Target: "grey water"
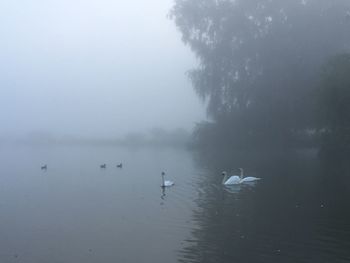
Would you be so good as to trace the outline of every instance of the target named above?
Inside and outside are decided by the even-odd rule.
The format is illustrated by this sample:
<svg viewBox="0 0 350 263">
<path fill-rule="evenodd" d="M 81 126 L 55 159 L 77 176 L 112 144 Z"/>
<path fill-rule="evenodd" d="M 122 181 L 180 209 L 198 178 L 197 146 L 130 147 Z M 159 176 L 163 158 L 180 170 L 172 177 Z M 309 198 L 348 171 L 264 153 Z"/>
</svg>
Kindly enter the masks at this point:
<svg viewBox="0 0 350 263">
<path fill-rule="evenodd" d="M 225 169 L 232 173 L 237 167 L 236 162 L 216 162 L 187 150 L 166 148 L 132 148 L 73 146 L 39 147 L 22 146 L 0 147 L 0 262 L 26 262 L 30 263 L 51 262 L 206 262 L 350 262 L 350 183 L 345 174 L 335 174 L 334 170 L 325 168 L 318 162 L 307 157 L 296 160 L 289 158 L 259 165 L 245 165 L 247 175 L 262 177 L 261 181 L 253 185 L 244 185 L 233 187 L 222 187 L 221 169 Z M 166 171 L 167 179 L 175 181 L 175 187 L 164 189 L 160 188 L 162 171 Z M 122 169 L 116 167 L 120 162 L 124 163 Z M 47 170 L 39 169 L 47 163 Z M 105 170 L 99 167 L 106 162 Z"/>
</svg>

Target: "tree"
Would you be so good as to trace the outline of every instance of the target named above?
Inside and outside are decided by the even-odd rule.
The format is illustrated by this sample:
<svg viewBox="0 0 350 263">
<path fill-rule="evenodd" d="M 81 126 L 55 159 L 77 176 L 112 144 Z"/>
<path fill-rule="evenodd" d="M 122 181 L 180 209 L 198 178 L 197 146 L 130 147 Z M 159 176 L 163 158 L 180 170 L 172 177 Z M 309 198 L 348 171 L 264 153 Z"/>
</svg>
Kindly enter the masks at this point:
<svg viewBox="0 0 350 263">
<path fill-rule="evenodd" d="M 350 54 L 341 54 L 335 56 L 328 60 L 322 71 L 322 79 L 321 84 L 318 90 L 317 99 L 318 118 L 319 122 L 319 129 L 323 136 L 323 150 L 328 151 L 349 152 L 350 148 Z"/>
<path fill-rule="evenodd" d="M 350 45 L 350 35 L 348 31 L 350 24 L 348 12 L 350 5 L 348 0 L 298 0 L 176 0 L 171 15 L 182 34 L 183 41 L 188 44 L 199 60 L 199 66 L 189 72 L 189 76 L 198 95 L 203 99 L 208 101 L 207 115 L 217 124 L 218 129 L 232 130 L 235 135 L 240 134 L 248 140 L 253 139 L 260 142 L 274 141 L 278 144 L 292 140 L 293 136 L 310 125 L 310 94 L 316 83 L 318 67 L 326 57 L 342 51 Z"/>
</svg>

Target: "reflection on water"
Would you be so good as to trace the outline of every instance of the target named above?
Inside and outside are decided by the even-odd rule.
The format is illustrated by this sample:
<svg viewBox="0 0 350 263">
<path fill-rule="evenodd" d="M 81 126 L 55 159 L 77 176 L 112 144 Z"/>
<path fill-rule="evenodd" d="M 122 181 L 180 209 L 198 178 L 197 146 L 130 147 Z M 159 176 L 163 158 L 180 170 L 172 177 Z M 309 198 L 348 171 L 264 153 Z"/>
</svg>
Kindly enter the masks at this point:
<svg viewBox="0 0 350 263">
<path fill-rule="evenodd" d="M 190 221 L 194 200 L 191 181 L 195 172 L 190 154 L 184 150 L 161 149 L 134 149 L 107 147 L 10 147 L 0 149 L 0 263 L 17 262 L 35 263 L 54 262 L 76 263 L 107 262 L 177 262 L 177 253 L 181 248 L 181 243 L 188 234 L 192 225 Z M 176 183 L 176 187 L 161 190 L 161 173 L 164 169 Z M 47 171 L 40 170 L 40 165 L 47 163 Z M 115 166 L 123 160 L 123 169 L 119 169 Z M 101 169 L 100 165 L 106 163 L 106 168 Z"/>
<path fill-rule="evenodd" d="M 238 194 L 243 190 L 249 190 L 253 191 L 253 189 L 256 185 L 259 182 L 247 182 L 243 184 L 225 185 L 223 185 L 223 189 L 229 193 L 234 194 Z"/>
<path fill-rule="evenodd" d="M 216 178 L 212 175 L 223 169 L 228 169 L 229 164 L 217 160 L 212 166 L 208 165 L 208 158 L 196 158 L 199 167 L 206 167 L 207 175 L 201 177 L 202 181 L 198 185 L 201 189 L 200 194 L 196 200 L 196 207 L 193 211 L 193 220 L 197 225 L 191 232 L 191 237 L 186 240 L 186 246 L 181 250 L 179 262 L 350 262 L 350 215 L 349 211 L 350 203 L 349 184 L 344 178 L 348 178 L 349 174 L 340 181 L 324 186 L 324 179 L 334 175 L 324 173 L 326 169 L 313 158 L 300 158 L 296 156 L 278 160 L 272 159 L 270 163 L 252 159 L 250 164 L 255 173 L 263 179 L 254 185 L 238 185 L 217 187 Z M 243 156 L 229 156 L 235 160 Z M 232 161 L 232 165 L 240 166 Z"/>
<path fill-rule="evenodd" d="M 163 199 L 164 201 L 166 194 L 166 188 L 165 187 L 161 187 L 161 199 Z"/>
<path fill-rule="evenodd" d="M 162 149 L 131 149 L 107 147 L 71 147 L 39 148 L 20 147 L 16 148 L 0 148 L 0 263 L 17 262 L 37 263 L 46 262 L 92 262 L 243 262 L 350 262 L 350 195 L 349 170 L 345 164 L 319 163 L 311 156 L 274 155 L 268 159 L 266 155 L 245 155 L 203 156 L 180 150 Z M 221 171 L 234 169 L 243 166 L 249 175 L 263 178 L 254 184 L 223 186 Z M 161 188 L 161 173 L 164 169 L 176 183 L 173 188 Z M 115 167 L 123 160 L 123 170 Z M 47 163 L 47 170 L 41 170 L 40 165 Z M 107 164 L 105 169 L 99 169 L 102 163 Z"/>
</svg>

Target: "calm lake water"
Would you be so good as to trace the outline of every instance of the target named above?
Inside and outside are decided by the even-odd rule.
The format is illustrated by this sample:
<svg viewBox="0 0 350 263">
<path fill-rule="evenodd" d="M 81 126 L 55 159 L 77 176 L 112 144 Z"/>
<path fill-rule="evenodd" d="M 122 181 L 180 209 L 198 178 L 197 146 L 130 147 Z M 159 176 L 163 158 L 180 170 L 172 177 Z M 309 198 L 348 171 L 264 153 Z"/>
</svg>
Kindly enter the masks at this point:
<svg viewBox="0 0 350 263">
<path fill-rule="evenodd" d="M 231 171 L 239 166 L 235 157 L 214 160 L 180 149 L 134 149 L 107 147 L 7 147 L 0 147 L 0 262 L 57 263 L 124 262 L 268 262 L 350 262 L 350 184 L 346 173 L 320 167 L 320 164 L 305 157 L 293 161 L 289 158 L 249 165 L 249 162 L 242 162 L 247 174 L 263 178 L 258 184 L 236 187 L 225 187 L 221 185 L 221 170 Z M 168 179 L 175 181 L 175 186 L 162 192 L 160 171 L 166 171 Z M 47 163 L 47 171 L 40 170 L 40 165 Z M 119 162 L 123 162 L 123 169 L 115 168 Z M 98 166 L 103 163 L 108 164 L 105 170 Z"/>
</svg>

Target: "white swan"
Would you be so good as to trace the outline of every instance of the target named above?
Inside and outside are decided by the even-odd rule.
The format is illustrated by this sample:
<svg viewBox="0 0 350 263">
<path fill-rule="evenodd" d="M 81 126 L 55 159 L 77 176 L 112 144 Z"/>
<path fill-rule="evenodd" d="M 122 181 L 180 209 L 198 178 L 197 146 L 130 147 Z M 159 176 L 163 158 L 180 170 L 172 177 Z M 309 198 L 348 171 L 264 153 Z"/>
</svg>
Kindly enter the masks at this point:
<svg viewBox="0 0 350 263">
<path fill-rule="evenodd" d="M 260 178 L 250 176 L 248 177 L 244 177 L 244 172 L 243 168 L 239 168 L 240 172 L 241 172 L 240 177 L 241 180 L 239 181 L 242 183 L 248 182 L 252 182 L 262 179 Z"/>
<path fill-rule="evenodd" d="M 164 179 L 165 175 L 165 172 L 162 172 L 161 174 L 162 178 L 162 182 L 161 187 L 170 187 L 174 185 L 175 183 L 172 181 L 166 180 Z"/>
<path fill-rule="evenodd" d="M 245 183 L 249 182 L 253 182 L 261 179 L 262 178 L 252 177 L 244 177 L 244 172 L 243 168 L 239 168 L 240 172 L 241 172 L 240 176 L 236 175 L 230 176 L 227 180 L 227 174 L 225 171 L 221 174 L 225 176 L 224 177 L 222 183 L 225 185 L 231 185 Z"/>
<path fill-rule="evenodd" d="M 240 177 L 236 175 L 230 176 L 229 179 L 226 171 L 223 171 L 222 174 L 224 177 L 222 181 L 222 184 L 226 185 L 239 184 L 240 182 Z"/>
</svg>

